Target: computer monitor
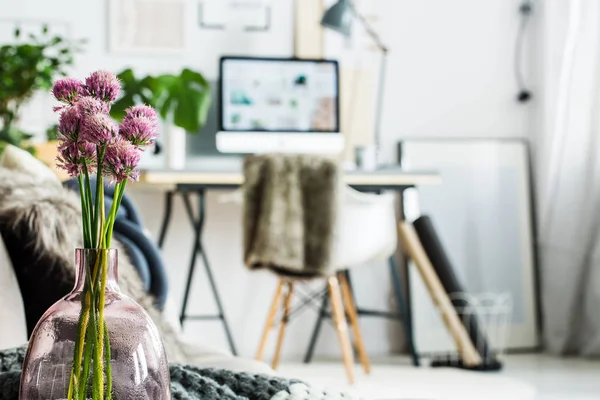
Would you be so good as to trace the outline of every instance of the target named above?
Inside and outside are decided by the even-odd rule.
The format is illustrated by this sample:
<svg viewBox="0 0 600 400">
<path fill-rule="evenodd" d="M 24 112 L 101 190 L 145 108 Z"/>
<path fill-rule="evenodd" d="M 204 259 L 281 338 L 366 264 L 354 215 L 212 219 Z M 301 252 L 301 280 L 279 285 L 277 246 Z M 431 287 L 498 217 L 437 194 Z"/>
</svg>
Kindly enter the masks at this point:
<svg viewBox="0 0 600 400">
<path fill-rule="evenodd" d="M 220 61 L 220 91 L 219 120 L 220 130 L 217 134 L 217 150 L 226 153 L 252 153 L 281 152 L 334 154 L 343 151 L 344 138 L 339 129 L 339 79 L 338 66 L 337 61 L 273 58 L 223 57 Z"/>
</svg>

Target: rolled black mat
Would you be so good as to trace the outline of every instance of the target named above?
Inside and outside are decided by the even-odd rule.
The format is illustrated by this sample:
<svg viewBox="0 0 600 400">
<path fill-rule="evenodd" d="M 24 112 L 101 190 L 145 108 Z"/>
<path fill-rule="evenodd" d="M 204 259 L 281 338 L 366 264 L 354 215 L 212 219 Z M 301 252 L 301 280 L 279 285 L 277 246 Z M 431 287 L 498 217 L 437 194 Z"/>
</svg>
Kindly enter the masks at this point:
<svg viewBox="0 0 600 400">
<path fill-rule="evenodd" d="M 446 253 L 445 252 L 431 220 L 428 216 L 420 216 L 413 224 L 423 247 L 447 294 L 465 293 L 465 289 L 459 280 Z M 464 299 L 451 298 L 452 303 L 465 327 L 474 346 L 480 354 L 483 364 L 495 364 L 494 356 L 490 352 L 488 340 L 483 331 L 480 329 L 477 316 L 473 314 L 465 315 L 464 311 L 468 309 L 468 302 Z"/>
</svg>

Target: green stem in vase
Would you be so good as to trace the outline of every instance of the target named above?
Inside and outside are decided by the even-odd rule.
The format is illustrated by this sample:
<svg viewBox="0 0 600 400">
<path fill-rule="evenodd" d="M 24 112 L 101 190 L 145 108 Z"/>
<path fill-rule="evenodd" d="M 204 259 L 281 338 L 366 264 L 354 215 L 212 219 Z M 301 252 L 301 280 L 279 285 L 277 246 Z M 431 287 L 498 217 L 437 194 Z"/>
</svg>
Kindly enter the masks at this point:
<svg viewBox="0 0 600 400">
<path fill-rule="evenodd" d="M 94 276 L 98 267 L 98 257 L 95 258 L 93 271 L 90 267 L 90 260 L 87 260 L 88 262 L 86 266 L 86 282 L 87 286 L 84 290 L 85 305 L 89 315 L 86 327 L 85 345 L 82 374 L 79 385 L 80 400 L 86 400 L 89 383 L 90 366 L 96 341 L 96 329 L 95 329 L 97 317 L 96 311 L 95 300 Z M 97 396 L 93 394 L 95 400 Z"/>
<path fill-rule="evenodd" d="M 105 360 L 106 382 L 106 400 L 112 400 L 112 379 L 111 356 L 111 351 L 109 333 L 108 329 L 105 324 L 104 335 L 105 333 Z"/>
<path fill-rule="evenodd" d="M 69 386 L 69 400 L 75 398 L 79 398 L 79 386 L 81 366 L 85 343 L 86 330 L 89 322 L 89 295 L 85 290 L 82 294 L 83 301 L 78 324 L 78 331 L 75 346 L 73 363 L 71 375 L 71 380 Z"/>
<path fill-rule="evenodd" d="M 94 360 L 95 366 L 95 384 L 104 391 L 104 367 L 103 363 L 104 357 L 104 348 L 105 326 L 104 315 L 105 299 L 105 295 L 107 276 L 107 266 L 106 251 L 100 249 L 101 265 L 100 280 L 101 280 L 99 289 L 97 294 L 98 300 L 98 319 L 96 328 L 98 333 L 96 344 Z"/>
<path fill-rule="evenodd" d="M 96 274 L 94 281 L 96 284 L 100 280 L 95 300 L 97 303 L 98 318 L 94 327 L 97 333 L 95 344 L 94 369 L 94 391 L 104 392 L 104 326 L 104 318 L 105 296 L 107 273 L 107 266 L 106 251 L 104 248 L 104 236 L 103 234 L 105 221 L 104 204 L 104 186 L 100 167 L 99 167 L 97 177 L 98 189 L 96 196 L 97 205 L 96 210 L 98 217 L 99 227 L 98 231 L 99 235 L 97 258 L 97 264 L 99 276 Z M 101 165 L 103 151 L 102 149 L 99 158 L 99 165 Z"/>
<path fill-rule="evenodd" d="M 87 395 L 89 386 L 89 382 L 90 368 L 91 360 L 93 356 L 95 337 L 95 332 L 92 321 L 94 317 L 90 317 L 88 321 L 88 326 L 86 332 L 85 346 L 83 362 L 83 366 L 80 379 L 79 386 L 79 400 L 83 400 L 87 399 Z M 91 314 L 95 313 L 95 309 Z"/>
<path fill-rule="evenodd" d="M 98 345 L 98 319 L 97 306 L 93 300 L 92 302 L 92 317 L 90 320 L 90 324 L 88 327 L 88 331 L 90 331 L 91 335 L 88 357 L 87 358 L 89 363 L 94 362 L 93 371 L 92 394 L 92 400 L 103 400 L 103 373 L 102 364 L 100 361 L 100 369 L 97 368 L 96 358 L 94 355 Z M 89 378 L 89 366 L 88 368 L 88 380 Z"/>
</svg>

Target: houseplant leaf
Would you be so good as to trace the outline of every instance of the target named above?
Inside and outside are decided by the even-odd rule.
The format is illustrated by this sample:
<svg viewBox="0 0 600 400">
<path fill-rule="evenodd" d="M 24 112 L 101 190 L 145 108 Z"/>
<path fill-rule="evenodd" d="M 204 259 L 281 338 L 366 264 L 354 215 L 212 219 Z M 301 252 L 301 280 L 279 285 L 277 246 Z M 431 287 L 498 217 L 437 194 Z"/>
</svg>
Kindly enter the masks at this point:
<svg viewBox="0 0 600 400">
<path fill-rule="evenodd" d="M 130 69 L 126 69 L 116 76 L 121 80 L 122 88 L 122 96 L 113 105 L 111 109 L 111 116 L 117 120 L 121 120 L 125 114 L 125 110 L 133 105 L 143 103 L 154 107 L 156 103 L 155 95 L 159 94 L 160 92 L 155 78 L 148 76 L 140 80 L 135 77 L 134 72 Z"/>
<path fill-rule="evenodd" d="M 163 74 L 155 77 L 150 75 L 138 80 L 131 69 L 124 70 L 118 76 L 122 83 L 122 96 L 113 106 L 110 115 L 119 120 L 125 115 L 125 109 L 136 104 L 144 103 L 154 107 L 163 119 L 179 127 L 183 128 L 190 133 L 197 133 L 206 122 L 207 116 L 211 103 L 210 86 L 204 77 L 198 72 L 185 68 L 179 75 Z"/>
<path fill-rule="evenodd" d="M 173 106 L 173 123 L 191 133 L 197 133 L 206 121 L 208 111 L 210 107 L 210 89 L 208 83 L 201 74 L 185 68 L 181 73 L 172 91 L 175 98 Z"/>
</svg>

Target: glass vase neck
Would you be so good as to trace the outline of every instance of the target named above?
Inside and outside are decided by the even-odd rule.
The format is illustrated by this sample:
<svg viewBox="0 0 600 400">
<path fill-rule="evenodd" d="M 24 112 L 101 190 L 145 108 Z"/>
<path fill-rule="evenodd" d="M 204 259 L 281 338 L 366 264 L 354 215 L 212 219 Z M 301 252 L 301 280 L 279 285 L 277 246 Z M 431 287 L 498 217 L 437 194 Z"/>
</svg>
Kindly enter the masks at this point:
<svg viewBox="0 0 600 400">
<path fill-rule="evenodd" d="M 101 285 L 104 274 L 106 277 L 106 291 L 119 291 L 118 282 L 118 253 L 117 249 L 88 249 L 78 248 L 75 253 L 76 269 L 76 275 L 75 286 L 73 292 L 79 292 L 83 291 L 86 281 L 91 282 L 95 285 Z"/>
</svg>

